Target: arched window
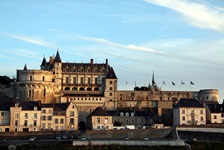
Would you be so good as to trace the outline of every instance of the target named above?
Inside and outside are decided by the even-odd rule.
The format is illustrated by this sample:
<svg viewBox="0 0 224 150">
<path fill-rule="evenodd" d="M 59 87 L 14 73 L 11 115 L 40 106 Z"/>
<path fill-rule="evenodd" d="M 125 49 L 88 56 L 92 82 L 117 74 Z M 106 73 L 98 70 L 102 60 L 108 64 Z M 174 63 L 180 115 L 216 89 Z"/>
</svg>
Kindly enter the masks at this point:
<svg viewBox="0 0 224 150">
<path fill-rule="evenodd" d="M 91 87 L 89 87 L 88 86 L 87 91 L 92 91 Z"/>
<path fill-rule="evenodd" d="M 84 91 L 84 88 L 82 87 L 80 87 L 79 91 Z"/>
<path fill-rule="evenodd" d="M 70 90 L 70 88 L 69 87 L 65 87 L 65 90 Z"/>
<path fill-rule="evenodd" d="M 77 91 L 77 87 L 73 87 L 72 90 L 73 91 Z"/>
<path fill-rule="evenodd" d="M 96 87 L 95 86 L 94 91 L 99 91 L 98 87 Z"/>
</svg>

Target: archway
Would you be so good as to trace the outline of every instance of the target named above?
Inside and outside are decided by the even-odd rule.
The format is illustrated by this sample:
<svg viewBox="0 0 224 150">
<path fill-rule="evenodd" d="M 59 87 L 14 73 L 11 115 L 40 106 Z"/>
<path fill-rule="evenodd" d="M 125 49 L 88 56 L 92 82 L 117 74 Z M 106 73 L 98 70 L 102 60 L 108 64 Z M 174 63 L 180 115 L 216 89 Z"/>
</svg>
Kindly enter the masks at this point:
<svg viewBox="0 0 224 150">
<path fill-rule="evenodd" d="M 84 91 L 84 88 L 82 87 L 80 87 L 79 91 Z"/>
<path fill-rule="evenodd" d="M 6 127 L 5 132 L 9 132 L 9 128 L 7 128 Z"/>
<path fill-rule="evenodd" d="M 91 87 L 89 87 L 88 86 L 87 91 L 92 91 Z"/>
<path fill-rule="evenodd" d="M 73 91 L 77 91 L 77 87 L 73 87 L 72 90 Z"/>
<path fill-rule="evenodd" d="M 78 124 L 78 130 L 86 130 L 86 126 L 84 121 L 80 121 Z"/>
</svg>

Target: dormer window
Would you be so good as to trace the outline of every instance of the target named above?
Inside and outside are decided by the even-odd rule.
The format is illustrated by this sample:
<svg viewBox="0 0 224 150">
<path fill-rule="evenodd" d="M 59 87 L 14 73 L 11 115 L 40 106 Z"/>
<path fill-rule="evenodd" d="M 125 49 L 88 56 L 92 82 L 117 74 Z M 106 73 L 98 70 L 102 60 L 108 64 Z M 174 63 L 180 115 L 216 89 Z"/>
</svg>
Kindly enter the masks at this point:
<svg viewBox="0 0 224 150">
<path fill-rule="evenodd" d="M 134 116 L 134 112 L 133 113 L 132 111 L 131 116 Z"/>
<path fill-rule="evenodd" d="M 121 111 L 120 116 L 124 116 L 124 113 L 122 112 Z"/>
<path fill-rule="evenodd" d="M 129 114 L 130 113 L 126 112 L 126 116 L 129 116 Z"/>
<path fill-rule="evenodd" d="M 34 106 L 34 110 L 36 111 L 37 110 L 37 106 Z"/>
</svg>

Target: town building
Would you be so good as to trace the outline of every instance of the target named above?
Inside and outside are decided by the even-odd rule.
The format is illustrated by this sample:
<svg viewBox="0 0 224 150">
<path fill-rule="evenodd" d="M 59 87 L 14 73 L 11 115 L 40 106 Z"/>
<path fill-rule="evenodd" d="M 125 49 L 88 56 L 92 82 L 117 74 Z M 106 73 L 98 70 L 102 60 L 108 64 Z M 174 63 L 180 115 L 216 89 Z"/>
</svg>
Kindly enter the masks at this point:
<svg viewBox="0 0 224 150">
<path fill-rule="evenodd" d="M 173 113 L 174 125 L 205 125 L 206 123 L 206 113 L 205 108 L 201 105 L 203 104 L 199 103 L 196 99 L 180 99 L 173 109 Z"/>
<path fill-rule="evenodd" d="M 91 114 L 87 116 L 87 128 L 93 130 L 108 130 L 113 129 L 113 125 L 112 116 L 105 110 L 101 107 L 96 108 Z"/>
<path fill-rule="evenodd" d="M 222 104 L 215 103 L 209 104 L 207 104 L 206 109 L 206 113 L 207 123 L 212 123 L 219 124 L 217 123 L 221 124 L 222 123 L 223 125 L 224 121 L 224 100 Z"/>
</svg>

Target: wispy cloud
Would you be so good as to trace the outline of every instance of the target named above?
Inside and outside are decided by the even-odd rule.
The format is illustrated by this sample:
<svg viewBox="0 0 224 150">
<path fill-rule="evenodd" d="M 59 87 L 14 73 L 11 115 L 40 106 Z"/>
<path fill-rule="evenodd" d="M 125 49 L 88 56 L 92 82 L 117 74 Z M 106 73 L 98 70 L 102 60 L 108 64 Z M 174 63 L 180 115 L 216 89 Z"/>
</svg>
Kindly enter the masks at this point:
<svg viewBox="0 0 224 150">
<path fill-rule="evenodd" d="M 15 51 L 13 51 L 13 54 L 20 56 L 22 56 L 28 58 L 32 58 L 36 59 L 41 60 L 42 58 L 38 56 L 38 54 L 32 51 L 25 49 L 18 49 Z"/>
<path fill-rule="evenodd" d="M 220 32 L 224 32 L 224 13 L 220 7 L 217 7 L 213 5 L 209 5 L 209 3 L 205 3 L 204 1 L 196 1 L 199 3 L 197 3 L 194 1 L 188 0 L 190 1 L 182 0 L 143 0 L 146 2 L 161 6 L 174 10 L 179 13 L 183 15 L 188 21 L 191 25 L 204 29 L 210 29 L 215 30 Z"/>
<path fill-rule="evenodd" d="M 26 42 L 31 43 L 37 45 L 38 45 L 49 48 L 55 48 L 56 46 L 56 44 L 50 42 L 46 42 L 43 40 L 38 38 L 30 37 L 23 35 L 19 35 L 7 33 L 3 34 L 7 36 L 8 36 L 8 37 L 20 40 Z"/>
<path fill-rule="evenodd" d="M 166 52 L 160 51 L 155 50 L 147 47 L 137 46 L 132 44 L 126 45 L 124 45 L 112 42 L 108 40 L 101 38 L 90 37 L 80 36 L 75 36 L 78 38 L 84 40 L 95 42 L 108 45 L 114 47 L 122 49 L 137 51 L 147 52 L 152 53 L 158 55 L 162 55 L 166 54 Z"/>
</svg>

